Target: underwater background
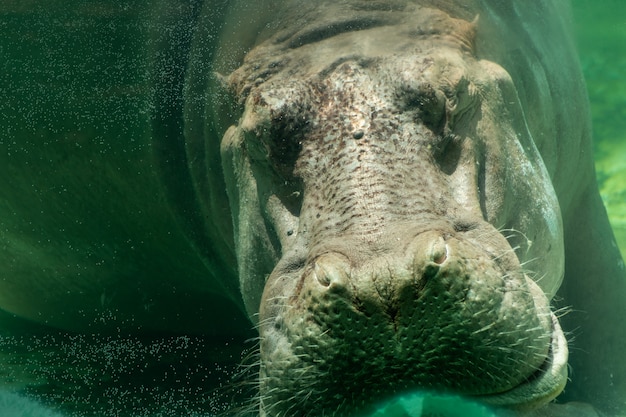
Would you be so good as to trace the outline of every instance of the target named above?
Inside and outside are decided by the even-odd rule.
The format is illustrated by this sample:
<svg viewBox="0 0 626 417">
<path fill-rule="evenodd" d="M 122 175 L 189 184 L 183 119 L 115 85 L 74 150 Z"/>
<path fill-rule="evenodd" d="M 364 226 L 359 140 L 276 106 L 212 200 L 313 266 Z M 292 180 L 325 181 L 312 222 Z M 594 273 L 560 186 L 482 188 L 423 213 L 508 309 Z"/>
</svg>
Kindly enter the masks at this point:
<svg viewBox="0 0 626 417">
<path fill-rule="evenodd" d="M 595 150 L 596 167 L 601 194 L 607 209 L 622 255 L 626 255 L 626 3 L 619 0 L 605 0 L 601 2 L 589 0 L 573 0 L 576 34 L 579 47 L 581 63 L 586 80 L 591 104 Z"/>
<path fill-rule="evenodd" d="M 253 363 L 255 358 L 245 359 L 255 343 L 236 339 L 216 340 L 174 335 L 156 335 L 137 337 L 118 335 L 80 335 L 54 331 L 16 319 L 0 312 L 0 417 L 104 416 L 108 417 L 189 416 L 221 415 L 227 410 L 243 405 L 251 388 L 244 378 L 231 380 L 242 360 Z M 150 16 L 144 3 L 130 0 L 0 0 L 0 100 L 5 105 L 0 115 L 1 141 L 19 135 L 22 129 L 13 122 L 21 118 L 19 109 L 30 108 L 33 112 L 25 129 L 37 129 L 42 138 L 52 141 L 62 138 L 86 144 L 89 137 L 105 137 L 120 141 L 149 134 L 149 71 L 142 46 L 149 35 Z M 599 184 L 622 254 L 626 254 L 626 3 L 622 0 L 573 0 L 577 39 L 590 97 L 595 137 L 595 157 Z M 2 85 L 6 82 L 15 83 L 24 94 L 10 100 L 3 96 Z M 112 145 L 95 141 L 92 146 L 105 148 Z M 15 65 L 23 65 L 23 71 L 16 71 Z M 29 402 L 24 398 L 37 400 L 41 405 Z"/>
</svg>

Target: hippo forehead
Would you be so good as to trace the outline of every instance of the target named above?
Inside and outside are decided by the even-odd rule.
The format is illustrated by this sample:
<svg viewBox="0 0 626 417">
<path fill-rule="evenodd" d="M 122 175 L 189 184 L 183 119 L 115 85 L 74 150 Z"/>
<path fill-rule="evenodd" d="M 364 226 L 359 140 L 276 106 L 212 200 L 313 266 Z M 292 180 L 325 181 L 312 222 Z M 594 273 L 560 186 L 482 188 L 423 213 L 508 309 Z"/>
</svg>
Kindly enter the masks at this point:
<svg viewBox="0 0 626 417">
<path fill-rule="evenodd" d="M 303 78 L 294 78 L 273 80 L 256 87 L 248 100 L 249 104 L 267 106 L 271 109 L 271 122 L 276 124 L 300 121 L 298 127 L 303 128 L 315 121 L 321 122 L 340 117 L 341 127 L 349 122 L 352 130 L 363 130 L 381 115 L 401 121 L 419 121 L 440 134 L 447 110 L 451 114 L 463 109 L 456 109 L 459 100 L 466 100 L 476 92 L 469 79 L 478 79 L 468 61 L 460 57 L 457 51 L 440 49 L 417 52 L 410 56 L 400 55 L 371 59 L 355 57 L 341 59 L 333 63 L 320 74 Z M 460 103 L 464 108 L 468 103 Z"/>
<path fill-rule="evenodd" d="M 288 36 L 282 33 L 251 51 L 244 64 L 230 76 L 229 81 L 246 110 L 240 126 L 267 139 L 264 144 L 282 166 L 297 169 L 295 158 L 299 150 L 309 144 L 316 146 L 324 142 L 340 147 L 348 142 L 334 139 L 338 135 L 366 136 L 366 131 L 375 132 L 390 143 L 398 144 L 399 134 L 409 138 L 425 137 L 430 146 L 450 130 L 453 117 L 467 108 L 476 91 L 470 80 L 479 78 L 480 70 L 471 54 L 472 25 L 467 22 L 451 19 L 439 11 L 423 9 L 418 13 L 374 18 L 369 15 L 345 18 L 326 24 L 323 31 L 314 24 Z M 304 152 L 300 160 L 307 161 L 307 156 L 332 154 L 310 149 L 312 153 Z M 411 135 L 411 127 L 431 130 L 423 135 Z M 399 16 L 408 21 L 397 22 Z"/>
<path fill-rule="evenodd" d="M 324 77 L 344 61 L 353 60 L 363 63 L 392 56 L 408 58 L 413 61 L 418 55 L 424 55 L 442 48 L 448 48 L 471 53 L 473 46 L 472 40 L 475 35 L 475 28 L 473 24 L 465 21 L 451 18 L 441 11 L 425 8 L 412 7 L 412 11 L 388 12 L 382 15 L 373 11 L 368 12 L 351 10 L 347 12 L 335 11 L 336 16 L 324 17 L 321 22 L 309 17 L 302 26 L 295 30 L 285 29 L 249 52 L 242 66 L 230 76 L 230 81 L 240 97 L 245 97 L 249 91 L 265 82 L 280 79 L 307 79 L 313 77 Z M 330 14 L 339 5 L 327 8 Z"/>
<path fill-rule="evenodd" d="M 311 131 L 323 125 L 333 125 L 332 130 L 325 133 L 352 131 L 356 137 L 375 125 L 380 127 L 382 123 L 395 123 L 394 132 L 387 132 L 395 135 L 409 124 L 422 124 L 436 135 L 442 136 L 449 132 L 455 116 L 464 112 L 477 98 L 476 81 L 481 82 L 479 73 L 480 69 L 473 58 L 464 56 L 454 49 L 439 48 L 424 50 L 418 50 L 409 55 L 399 54 L 376 58 L 355 56 L 343 57 L 331 63 L 316 74 L 294 74 L 290 71 L 280 75 L 276 74 L 264 82 L 257 78 L 253 87 L 247 86 L 242 93 L 247 111 L 243 118 L 242 127 L 258 134 L 281 140 L 294 135 L 311 138 Z"/>
</svg>

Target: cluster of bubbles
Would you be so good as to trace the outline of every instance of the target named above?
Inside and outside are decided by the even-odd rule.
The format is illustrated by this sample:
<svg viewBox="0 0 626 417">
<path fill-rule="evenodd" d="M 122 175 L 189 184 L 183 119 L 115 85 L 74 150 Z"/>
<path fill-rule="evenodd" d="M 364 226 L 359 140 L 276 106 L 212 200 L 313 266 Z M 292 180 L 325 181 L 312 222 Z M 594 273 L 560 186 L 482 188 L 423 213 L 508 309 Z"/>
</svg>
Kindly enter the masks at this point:
<svg viewBox="0 0 626 417">
<path fill-rule="evenodd" d="M 43 334 L 0 335 L 0 359 L 3 365 L 0 375 L 0 416 L 7 417 L 176 417 L 182 416 L 203 417 L 228 415 L 233 408 L 246 406 L 250 396 L 243 383 L 235 383 L 233 378 L 240 370 L 242 341 L 216 341 L 200 337 L 163 335 L 144 336 L 122 335 L 81 335 L 52 332 Z"/>
</svg>

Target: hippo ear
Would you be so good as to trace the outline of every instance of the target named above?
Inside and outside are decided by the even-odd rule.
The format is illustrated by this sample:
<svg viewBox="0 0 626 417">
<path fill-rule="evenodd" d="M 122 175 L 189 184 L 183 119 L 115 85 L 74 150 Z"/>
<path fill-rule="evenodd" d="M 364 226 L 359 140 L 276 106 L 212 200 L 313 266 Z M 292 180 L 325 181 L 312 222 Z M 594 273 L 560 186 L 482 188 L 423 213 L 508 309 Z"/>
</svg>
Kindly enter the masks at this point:
<svg viewBox="0 0 626 417">
<path fill-rule="evenodd" d="M 477 32 L 478 29 L 479 15 L 476 15 L 472 21 L 460 19 L 455 19 L 455 25 L 450 34 L 454 39 L 455 43 L 458 42 L 464 52 L 475 55 L 475 48 Z"/>
<path fill-rule="evenodd" d="M 467 52 L 474 54 L 475 52 L 475 44 L 479 18 L 477 14 L 471 22 L 466 21 L 462 21 L 457 30 L 457 37 L 461 40 L 463 45 Z"/>
</svg>

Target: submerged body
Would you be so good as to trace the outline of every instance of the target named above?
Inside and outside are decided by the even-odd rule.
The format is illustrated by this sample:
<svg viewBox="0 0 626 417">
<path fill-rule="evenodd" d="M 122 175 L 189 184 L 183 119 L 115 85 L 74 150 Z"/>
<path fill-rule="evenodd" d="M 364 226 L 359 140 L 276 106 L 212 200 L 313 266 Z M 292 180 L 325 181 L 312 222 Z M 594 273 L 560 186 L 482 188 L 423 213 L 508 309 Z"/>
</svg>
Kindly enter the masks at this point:
<svg viewBox="0 0 626 417">
<path fill-rule="evenodd" d="M 128 182 L 122 174 L 84 164 L 74 183 L 91 185 L 110 180 L 136 210 L 118 218 L 95 203 L 86 206 L 95 223 L 73 225 L 66 245 L 36 246 L 40 235 L 17 222 L 6 230 L 8 246 L 0 307 L 24 317 L 75 330 L 114 328 L 244 333 L 246 324 L 232 325 L 222 317 L 244 310 L 259 329 L 261 342 L 259 409 L 262 416 L 348 415 L 368 411 L 374 402 L 396 393 L 421 389 L 450 392 L 520 412 L 555 413 L 543 407 L 564 390 L 569 360 L 572 371 L 563 399 L 589 402 L 608 414 L 625 410 L 626 361 L 620 356 L 626 335 L 619 327 L 625 312 L 626 276 L 595 185 L 586 95 L 569 29 L 567 2 L 393 0 L 385 1 L 347 0 L 343 1 L 273 1 L 232 3 L 218 43 L 214 42 L 217 3 L 192 2 L 182 9 L 163 1 L 170 30 L 155 34 L 155 89 L 150 146 L 137 152 L 143 174 Z M 35 197 L 6 188 L 7 211 L 26 219 Z M 47 219 L 77 217 L 86 208 L 57 194 L 55 201 L 62 210 Z M 119 246 L 113 232 L 142 233 L 143 256 L 133 253 L 134 245 Z M 94 243 L 89 231 L 110 216 L 108 238 Z M 101 164 L 137 168 L 119 153 Z M 573 312 L 560 320 L 553 311 L 559 306 L 585 312 L 584 321 Z M 106 266 L 123 249 L 124 270 Z M 569 357 L 565 334 L 580 328 Z M 155 256 L 162 241 L 174 249 L 166 256 Z"/>
</svg>

